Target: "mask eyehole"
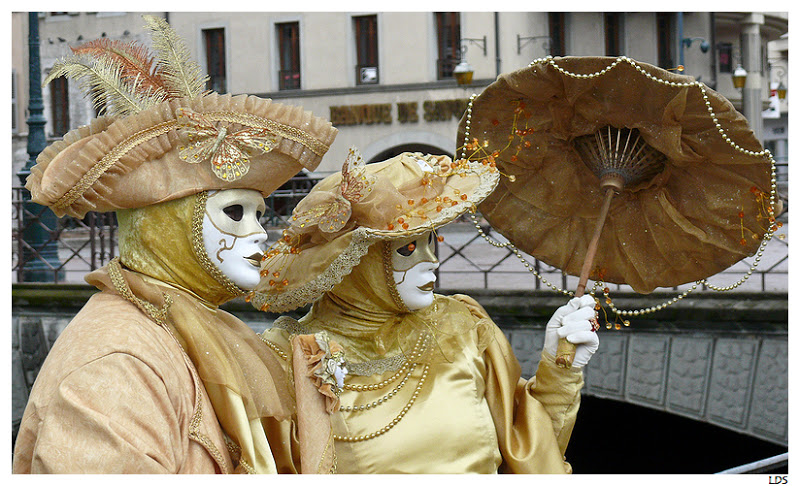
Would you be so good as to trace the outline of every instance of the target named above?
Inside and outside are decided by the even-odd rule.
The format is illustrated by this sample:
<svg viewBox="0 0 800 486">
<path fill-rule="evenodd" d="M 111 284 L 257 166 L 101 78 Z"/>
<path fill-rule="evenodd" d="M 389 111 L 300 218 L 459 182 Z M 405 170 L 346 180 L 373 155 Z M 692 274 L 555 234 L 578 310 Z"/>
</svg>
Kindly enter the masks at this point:
<svg viewBox="0 0 800 486">
<path fill-rule="evenodd" d="M 223 211 L 228 217 L 237 222 L 242 220 L 244 212 L 243 206 L 236 204 L 237 205 L 232 205 L 224 208 Z"/>
<path fill-rule="evenodd" d="M 416 249 L 416 245 L 414 241 L 410 243 L 401 247 L 396 250 L 398 254 L 399 254 L 405 257 L 409 257 L 414 251 Z"/>
</svg>

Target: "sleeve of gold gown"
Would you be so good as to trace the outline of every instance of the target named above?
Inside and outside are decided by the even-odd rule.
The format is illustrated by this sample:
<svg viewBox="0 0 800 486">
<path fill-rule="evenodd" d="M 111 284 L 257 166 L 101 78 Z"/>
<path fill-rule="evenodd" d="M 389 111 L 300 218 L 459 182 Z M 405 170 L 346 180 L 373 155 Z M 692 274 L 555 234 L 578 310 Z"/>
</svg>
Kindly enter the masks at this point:
<svg viewBox="0 0 800 486">
<path fill-rule="evenodd" d="M 494 419 L 500 450 L 503 457 L 501 472 L 522 473 L 571 473 L 571 468 L 564 455 L 577 416 L 583 379 L 580 371 L 557 368 L 552 357 L 543 356 L 535 377 L 527 381 L 522 378 L 520 365 L 502 331 L 492 322 L 484 309 L 474 300 L 466 296 L 455 296 L 467 306 L 476 318 L 489 320 L 490 325 L 480 326 L 478 331 L 489 335 L 479 340 L 488 343 L 484 353 L 486 368 L 485 376 L 486 386 L 485 396 Z"/>
</svg>

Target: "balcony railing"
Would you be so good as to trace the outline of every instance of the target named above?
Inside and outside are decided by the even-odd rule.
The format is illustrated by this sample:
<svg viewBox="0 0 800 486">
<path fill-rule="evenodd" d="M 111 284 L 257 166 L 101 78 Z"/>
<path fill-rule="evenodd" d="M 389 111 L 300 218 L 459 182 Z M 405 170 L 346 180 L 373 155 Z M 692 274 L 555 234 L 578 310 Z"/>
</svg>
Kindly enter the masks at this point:
<svg viewBox="0 0 800 486">
<path fill-rule="evenodd" d="M 301 88 L 301 76 L 299 71 L 280 70 L 278 71 L 279 81 L 279 90 L 292 90 Z"/>
<path fill-rule="evenodd" d="M 443 59 L 437 59 L 437 79 L 441 80 L 444 79 L 449 79 L 453 78 L 453 71 L 455 67 L 459 62 L 459 60 L 454 58 L 447 58 Z"/>
</svg>

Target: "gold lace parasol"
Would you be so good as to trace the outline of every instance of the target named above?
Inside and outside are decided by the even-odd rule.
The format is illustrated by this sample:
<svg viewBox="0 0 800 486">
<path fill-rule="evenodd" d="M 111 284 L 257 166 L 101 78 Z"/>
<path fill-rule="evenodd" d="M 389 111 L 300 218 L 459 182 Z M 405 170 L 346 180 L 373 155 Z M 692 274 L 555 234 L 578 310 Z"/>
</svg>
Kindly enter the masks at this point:
<svg viewBox="0 0 800 486">
<path fill-rule="evenodd" d="M 693 79 L 624 57 L 548 57 L 500 78 L 472 100 L 458 128 L 463 158 L 494 164 L 507 176 L 478 208 L 491 225 L 519 249 L 580 279 L 575 295 L 582 295 L 589 279 L 628 285 L 638 293 L 700 281 L 755 253 L 776 229 L 774 164 L 749 127 L 746 119 L 722 96 Z"/>
</svg>

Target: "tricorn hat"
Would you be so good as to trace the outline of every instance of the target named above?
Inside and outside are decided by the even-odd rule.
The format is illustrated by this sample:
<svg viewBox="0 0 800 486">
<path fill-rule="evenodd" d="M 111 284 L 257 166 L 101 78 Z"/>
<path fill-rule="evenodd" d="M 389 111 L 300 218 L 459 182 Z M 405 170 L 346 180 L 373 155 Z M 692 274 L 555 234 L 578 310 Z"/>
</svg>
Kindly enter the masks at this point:
<svg viewBox="0 0 800 486">
<path fill-rule="evenodd" d="M 96 106 L 107 113 L 89 125 L 71 131 L 40 154 L 26 184 L 34 202 L 48 206 L 58 215 L 84 216 L 87 211 L 109 211 L 142 207 L 208 190 L 239 188 L 255 189 L 267 196 L 303 168 L 314 171 L 338 132 L 328 121 L 317 117 L 299 107 L 284 105 L 250 95 L 222 95 L 204 90 L 205 80 L 180 39 L 163 19 L 145 15 L 146 26 L 153 32 L 153 46 L 158 55 L 153 58 L 143 46 L 101 39 L 73 49 L 75 55 L 57 62 L 45 82 L 61 75 L 78 80 L 86 92 L 92 95 Z"/>
</svg>

